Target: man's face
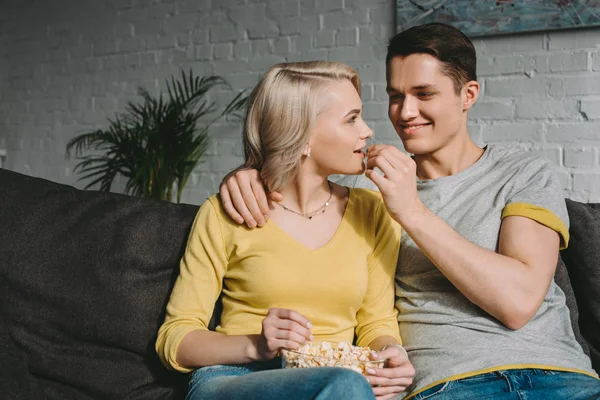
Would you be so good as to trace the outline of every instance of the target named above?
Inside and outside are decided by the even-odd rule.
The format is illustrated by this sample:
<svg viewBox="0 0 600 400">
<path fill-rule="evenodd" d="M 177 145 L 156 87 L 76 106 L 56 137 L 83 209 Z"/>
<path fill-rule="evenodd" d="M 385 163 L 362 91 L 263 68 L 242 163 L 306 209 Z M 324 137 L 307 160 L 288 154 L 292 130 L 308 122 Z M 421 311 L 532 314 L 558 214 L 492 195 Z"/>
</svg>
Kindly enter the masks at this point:
<svg viewBox="0 0 600 400">
<path fill-rule="evenodd" d="M 426 54 L 413 54 L 406 57 L 395 57 L 387 64 L 387 90 L 389 97 L 388 115 L 407 152 L 416 155 L 425 155 L 435 153 L 463 134 L 468 135 L 466 125 L 466 112 L 469 107 L 465 88 L 457 95 L 452 79 L 441 72 L 441 62 L 434 57 Z"/>
</svg>

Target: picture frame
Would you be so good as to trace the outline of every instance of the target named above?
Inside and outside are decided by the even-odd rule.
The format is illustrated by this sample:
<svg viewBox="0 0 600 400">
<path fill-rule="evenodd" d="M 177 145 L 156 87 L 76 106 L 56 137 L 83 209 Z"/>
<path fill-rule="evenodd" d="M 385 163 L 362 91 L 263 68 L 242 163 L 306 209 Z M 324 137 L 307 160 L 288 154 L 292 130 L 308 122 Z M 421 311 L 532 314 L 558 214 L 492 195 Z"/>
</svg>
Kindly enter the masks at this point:
<svg viewBox="0 0 600 400">
<path fill-rule="evenodd" d="M 413 26 L 433 22 L 440 22 L 449 24 L 461 30 L 469 37 L 475 37 L 516 33 L 578 28 L 585 27 L 600 26 L 600 0 L 396 0 L 397 30 L 399 32 Z"/>
</svg>

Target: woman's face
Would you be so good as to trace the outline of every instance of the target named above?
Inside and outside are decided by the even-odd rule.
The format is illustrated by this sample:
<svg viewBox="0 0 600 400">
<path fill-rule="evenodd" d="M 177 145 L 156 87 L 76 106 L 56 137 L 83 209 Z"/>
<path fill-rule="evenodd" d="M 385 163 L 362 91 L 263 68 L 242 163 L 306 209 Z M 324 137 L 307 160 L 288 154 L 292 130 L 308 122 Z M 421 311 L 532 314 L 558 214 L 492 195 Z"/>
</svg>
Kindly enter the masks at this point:
<svg viewBox="0 0 600 400">
<path fill-rule="evenodd" d="M 313 163 L 320 173 L 328 175 L 337 174 L 362 174 L 366 168 L 364 164 L 366 140 L 374 134 L 362 118 L 362 102 L 353 84 L 345 79 L 328 84 L 323 101 L 324 106 L 318 116 L 310 135 L 309 146 L 312 156 L 305 161 Z"/>
</svg>

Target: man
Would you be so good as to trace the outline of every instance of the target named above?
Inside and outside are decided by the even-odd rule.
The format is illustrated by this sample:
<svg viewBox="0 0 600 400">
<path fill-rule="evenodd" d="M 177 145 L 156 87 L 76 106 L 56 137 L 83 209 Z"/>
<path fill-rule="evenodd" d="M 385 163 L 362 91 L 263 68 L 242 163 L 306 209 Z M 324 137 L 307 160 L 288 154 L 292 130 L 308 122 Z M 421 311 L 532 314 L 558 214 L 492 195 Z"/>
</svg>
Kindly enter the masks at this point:
<svg viewBox="0 0 600 400">
<path fill-rule="evenodd" d="M 569 243 L 568 218 L 561 187 L 548 162 L 524 152 L 491 146 L 481 148 L 472 141 L 467 130 L 467 112 L 478 99 L 479 85 L 476 80 L 476 53 L 471 41 L 460 31 L 447 25 L 434 23 L 414 27 L 398 34 L 390 42 L 386 59 L 389 102 L 388 115 L 410 157 L 392 146 L 374 145 L 368 151 L 366 178 L 345 178 L 341 184 L 378 188 L 392 217 L 402 225 L 404 231 L 396 276 L 396 290 L 401 336 L 416 371 L 410 398 L 459 399 L 471 398 L 586 399 L 600 397 L 600 384 L 588 358 L 574 338 L 563 293 L 552 280 L 560 249 Z M 221 187 L 222 200 L 230 215 L 241 223 L 243 218 L 251 227 L 264 224 L 269 212 L 267 199 L 256 171 L 241 170 L 229 177 Z M 281 201 L 281 195 L 270 194 L 272 200 Z"/>
</svg>

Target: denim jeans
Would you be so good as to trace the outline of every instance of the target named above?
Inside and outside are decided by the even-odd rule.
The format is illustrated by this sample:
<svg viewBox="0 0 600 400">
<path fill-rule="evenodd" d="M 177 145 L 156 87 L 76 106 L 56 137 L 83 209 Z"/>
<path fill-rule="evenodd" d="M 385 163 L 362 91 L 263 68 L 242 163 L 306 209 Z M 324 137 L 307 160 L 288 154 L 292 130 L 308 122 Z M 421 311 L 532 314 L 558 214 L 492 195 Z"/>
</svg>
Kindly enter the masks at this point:
<svg viewBox="0 0 600 400">
<path fill-rule="evenodd" d="M 313 399 L 322 400 L 363 399 L 367 400 L 375 398 L 371 387 L 366 379 L 356 372 L 342 368 L 332 368 L 280 369 L 281 362 L 276 360 L 272 362 L 237 365 L 219 365 L 200 368 L 193 373 L 190 383 L 186 400 L 250 400 L 254 399 L 269 400 L 279 399 L 294 400 L 306 400 Z"/>
<path fill-rule="evenodd" d="M 583 400 L 600 399 L 600 380 L 580 373 L 532 369 L 496 371 L 454 381 L 449 381 L 436 386 L 416 395 L 413 400 L 423 400 L 427 399 L 438 400 L 486 399 L 501 400 L 562 400 L 566 399 Z"/>
</svg>

